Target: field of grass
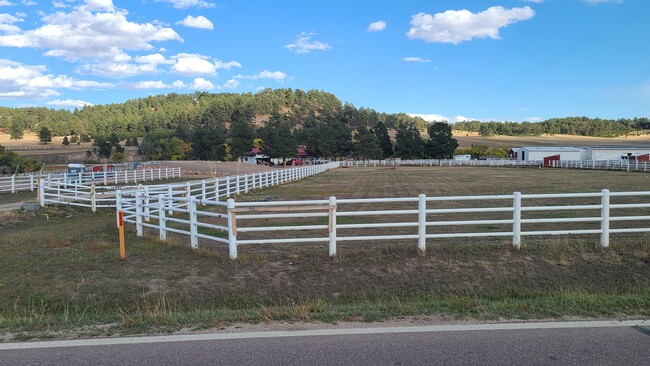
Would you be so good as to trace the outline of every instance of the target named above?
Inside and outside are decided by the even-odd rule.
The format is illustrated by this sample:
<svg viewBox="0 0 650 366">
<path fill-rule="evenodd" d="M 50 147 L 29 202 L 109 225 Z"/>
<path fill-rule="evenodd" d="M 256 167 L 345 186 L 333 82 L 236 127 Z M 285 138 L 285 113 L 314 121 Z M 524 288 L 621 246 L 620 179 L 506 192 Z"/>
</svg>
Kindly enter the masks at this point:
<svg viewBox="0 0 650 366">
<path fill-rule="evenodd" d="M 151 237 L 135 238 L 132 226 L 127 229 L 127 261 L 119 261 L 114 212 L 94 213 L 67 207 L 50 207 L 34 213 L 20 212 L 0 213 L 0 328 L 5 340 L 70 336 L 98 336 L 212 328 L 238 322 L 299 321 L 343 322 L 348 321 L 379 321 L 391 318 L 433 316 L 449 319 L 561 319 L 569 317 L 609 318 L 650 316 L 650 239 L 642 236 L 612 237 L 612 248 L 601 249 L 596 238 L 553 238 L 514 250 L 507 242 L 484 242 L 473 239 L 462 243 L 441 241 L 429 246 L 425 255 L 418 254 L 415 244 L 371 243 L 346 244 L 334 259 L 329 259 L 325 246 L 283 245 L 241 248 L 238 260 L 230 261 L 225 251 L 190 250 L 184 238 L 161 243 Z M 300 181 L 239 196 L 239 200 L 325 198 L 332 195 L 343 198 L 429 195 L 506 194 L 517 190 L 527 193 L 550 193 L 610 190 L 645 190 L 650 175 L 639 173 L 566 170 L 455 168 L 403 168 L 399 169 L 339 169 Z"/>
</svg>

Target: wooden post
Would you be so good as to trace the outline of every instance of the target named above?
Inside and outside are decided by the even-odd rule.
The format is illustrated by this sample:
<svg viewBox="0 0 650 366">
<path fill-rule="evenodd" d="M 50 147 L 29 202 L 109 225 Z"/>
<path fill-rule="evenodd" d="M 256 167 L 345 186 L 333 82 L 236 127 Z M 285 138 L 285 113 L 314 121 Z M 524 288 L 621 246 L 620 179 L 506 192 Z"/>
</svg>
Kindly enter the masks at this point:
<svg viewBox="0 0 650 366">
<path fill-rule="evenodd" d="M 125 252 L 125 243 L 124 226 L 123 211 L 119 209 L 118 214 L 118 222 L 119 238 L 120 256 L 120 260 L 125 260 L 126 257 Z"/>
</svg>

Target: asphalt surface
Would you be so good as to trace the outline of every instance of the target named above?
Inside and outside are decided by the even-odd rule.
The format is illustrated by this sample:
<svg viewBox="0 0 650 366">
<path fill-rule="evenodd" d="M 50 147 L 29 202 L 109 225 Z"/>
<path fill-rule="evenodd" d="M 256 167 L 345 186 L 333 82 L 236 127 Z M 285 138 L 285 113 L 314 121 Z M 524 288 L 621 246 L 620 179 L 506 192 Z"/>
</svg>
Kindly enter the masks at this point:
<svg viewBox="0 0 650 366">
<path fill-rule="evenodd" d="M 650 329 L 647 321 L 634 323 L 547 323 L 543 326 L 524 327 L 499 325 L 483 327 L 458 326 L 346 329 L 334 330 L 216 334 L 131 338 L 121 339 L 117 338 L 67 342 L 37 342 L 0 344 L 0 364 L 5 365 L 226 365 L 616 365 L 648 365 L 650 360 Z"/>
</svg>

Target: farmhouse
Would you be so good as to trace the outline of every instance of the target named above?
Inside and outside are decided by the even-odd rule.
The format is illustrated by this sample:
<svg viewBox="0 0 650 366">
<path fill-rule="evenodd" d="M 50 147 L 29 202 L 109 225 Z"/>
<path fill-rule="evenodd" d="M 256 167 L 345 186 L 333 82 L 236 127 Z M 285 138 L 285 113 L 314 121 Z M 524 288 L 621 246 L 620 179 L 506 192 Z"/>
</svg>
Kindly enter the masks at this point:
<svg viewBox="0 0 650 366">
<path fill-rule="evenodd" d="M 572 147 L 523 147 L 518 150 L 517 160 L 526 161 L 544 161 L 545 166 L 552 161 L 563 160 L 581 160 L 582 149 Z"/>
<path fill-rule="evenodd" d="M 606 146 L 604 147 L 589 147 L 583 148 L 582 160 L 635 160 L 644 161 L 644 155 L 650 154 L 650 147 L 636 147 Z"/>
</svg>

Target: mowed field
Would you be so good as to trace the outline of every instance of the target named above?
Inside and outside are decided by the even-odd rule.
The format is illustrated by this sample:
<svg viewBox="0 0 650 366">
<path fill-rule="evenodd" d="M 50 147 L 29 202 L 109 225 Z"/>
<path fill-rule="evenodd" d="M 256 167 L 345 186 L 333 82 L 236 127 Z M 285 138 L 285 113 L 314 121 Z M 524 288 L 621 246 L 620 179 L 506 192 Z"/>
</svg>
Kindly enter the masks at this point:
<svg viewBox="0 0 650 366">
<path fill-rule="evenodd" d="M 224 250 L 190 250 L 186 238 L 157 242 L 155 232 L 136 239 L 132 226 L 127 229 L 127 261 L 119 262 L 114 212 L 92 213 L 68 207 L 49 207 L 35 213 L 18 212 L 0 213 L 0 224 L 0 300 L 0 331 L 9 339 L 86 336 L 199 330 L 227 327 L 239 323 L 380 321 L 406 318 L 413 322 L 520 319 L 614 318 L 650 316 L 650 240 L 645 236 L 632 235 L 613 238 L 611 248 L 601 249 L 597 237 L 583 238 L 562 237 L 526 244 L 517 250 L 505 241 L 468 240 L 431 242 L 424 256 L 417 252 L 415 242 L 350 243 L 341 247 L 336 258 L 328 258 L 326 245 L 279 245 L 241 248 L 238 260 L 230 261 Z M 397 169 L 337 169 L 321 175 L 236 197 L 240 200 L 323 199 L 333 195 L 342 198 L 430 195 L 507 194 L 517 191 L 528 193 L 594 192 L 606 188 L 616 191 L 646 190 L 650 174 L 624 172 L 501 168 L 401 168 Z"/>
</svg>

